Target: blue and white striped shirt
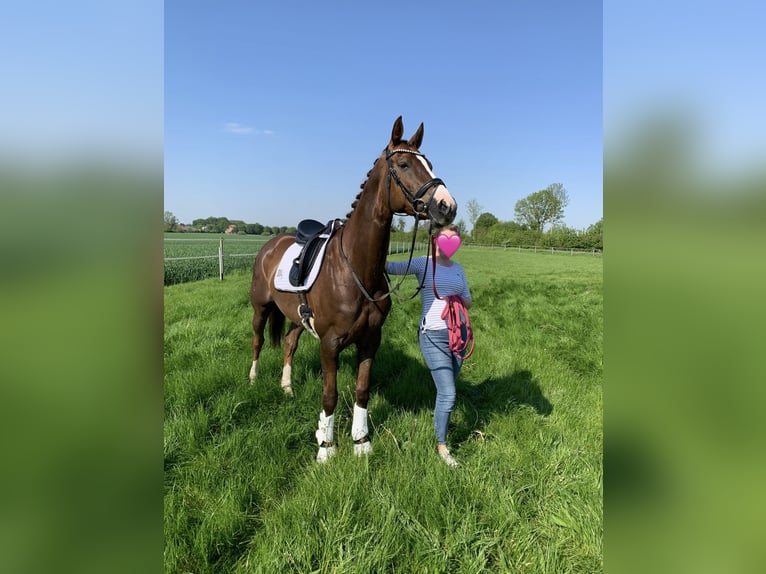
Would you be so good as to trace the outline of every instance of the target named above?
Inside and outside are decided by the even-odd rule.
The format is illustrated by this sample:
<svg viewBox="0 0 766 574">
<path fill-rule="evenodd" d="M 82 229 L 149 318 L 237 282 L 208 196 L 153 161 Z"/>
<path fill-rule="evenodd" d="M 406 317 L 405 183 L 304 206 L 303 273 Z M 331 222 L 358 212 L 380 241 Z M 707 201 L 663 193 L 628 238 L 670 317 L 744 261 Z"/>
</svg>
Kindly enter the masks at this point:
<svg viewBox="0 0 766 574">
<path fill-rule="evenodd" d="M 417 276 L 419 282 L 423 281 L 423 276 L 425 272 L 425 282 L 421 294 L 421 308 L 420 329 L 425 330 L 447 329 L 447 320 L 440 317 L 446 305 L 445 299 L 435 299 L 432 285 L 433 279 L 431 259 L 424 256 L 412 259 L 408 273 L 407 270 L 407 261 L 388 262 L 386 268 L 389 274 L 396 275 L 413 274 Z M 442 266 L 437 261 L 436 270 L 436 289 L 440 297 L 444 298 L 449 295 L 459 295 L 464 299 L 472 299 L 463 268 L 459 263 L 452 261 L 452 266 Z"/>
</svg>

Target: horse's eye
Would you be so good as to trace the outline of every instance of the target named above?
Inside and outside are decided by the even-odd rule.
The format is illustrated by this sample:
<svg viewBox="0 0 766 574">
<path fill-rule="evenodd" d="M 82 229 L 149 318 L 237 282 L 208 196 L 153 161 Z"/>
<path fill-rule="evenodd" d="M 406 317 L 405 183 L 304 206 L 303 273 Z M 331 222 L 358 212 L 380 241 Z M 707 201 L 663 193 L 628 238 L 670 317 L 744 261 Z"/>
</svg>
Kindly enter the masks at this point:
<svg viewBox="0 0 766 574">
<path fill-rule="evenodd" d="M 409 165 L 405 162 L 401 162 L 398 164 L 399 168 L 404 169 L 408 169 Z"/>
</svg>

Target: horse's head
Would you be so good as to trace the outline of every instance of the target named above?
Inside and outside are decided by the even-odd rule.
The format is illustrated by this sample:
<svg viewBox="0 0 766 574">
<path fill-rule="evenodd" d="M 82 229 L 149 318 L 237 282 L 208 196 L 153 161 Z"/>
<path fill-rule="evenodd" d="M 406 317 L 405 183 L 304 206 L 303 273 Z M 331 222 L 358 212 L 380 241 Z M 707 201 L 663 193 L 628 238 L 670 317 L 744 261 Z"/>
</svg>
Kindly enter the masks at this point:
<svg viewBox="0 0 766 574">
<path fill-rule="evenodd" d="M 457 212 L 457 203 L 447 189 L 442 180 L 434 176 L 431 164 L 425 156 L 418 151 L 423 139 L 424 127 L 422 123 L 412 137 L 408 141 L 403 140 L 403 123 L 400 115 L 394 122 L 391 139 L 384 152 L 388 173 L 388 199 L 390 207 L 395 213 L 405 213 L 423 219 L 431 219 L 437 226 L 443 226 L 453 222 Z"/>
</svg>

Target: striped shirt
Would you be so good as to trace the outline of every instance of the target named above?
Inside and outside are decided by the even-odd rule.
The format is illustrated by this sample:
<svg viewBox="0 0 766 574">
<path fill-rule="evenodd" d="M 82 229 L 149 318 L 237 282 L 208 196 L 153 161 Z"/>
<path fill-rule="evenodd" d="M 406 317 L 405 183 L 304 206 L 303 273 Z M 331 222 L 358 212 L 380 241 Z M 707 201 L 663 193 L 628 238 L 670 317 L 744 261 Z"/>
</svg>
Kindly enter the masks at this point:
<svg viewBox="0 0 766 574">
<path fill-rule="evenodd" d="M 440 317 L 446 305 L 446 300 L 435 298 L 432 285 L 432 266 L 431 259 L 423 256 L 412 259 L 408 273 L 416 275 L 419 282 L 423 281 L 423 276 L 425 272 L 425 282 L 421 294 L 421 311 L 420 326 L 421 330 L 438 330 L 447 328 L 447 320 Z M 458 263 L 453 261 L 451 266 L 442 266 L 437 261 L 436 270 L 436 289 L 440 297 L 444 298 L 449 295 L 459 295 L 464 299 L 471 299 L 471 295 L 462 266 Z M 390 275 L 404 275 L 407 270 L 407 261 L 387 262 L 386 269 Z"/>
</svg>

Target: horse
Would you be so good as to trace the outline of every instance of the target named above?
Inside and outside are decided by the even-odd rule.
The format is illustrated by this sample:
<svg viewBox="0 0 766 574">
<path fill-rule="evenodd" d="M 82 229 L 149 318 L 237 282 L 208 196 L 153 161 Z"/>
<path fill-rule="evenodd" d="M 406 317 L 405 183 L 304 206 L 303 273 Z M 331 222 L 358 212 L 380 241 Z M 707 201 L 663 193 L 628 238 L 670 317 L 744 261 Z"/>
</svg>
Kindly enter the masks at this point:
<svg viewBox="0 0 766 574">
<path fill-rule="evenodd" d="M 325 462 L 337 452 L 334 442 L 334 414 L 338 398 L 336 380 L 340 351 L 355 343 L 357 352 L 357 374 L 351 434 L 356 456 L 362 456 L 372 451 L 367 422 L 367 410 L 371 369 L 375 355 L 381 343 L 381 330 L 391 306 L 385 268 L 394 214 L 415 216 L 415 221 L 429 219 L 436 227 L 452 223 L 457 213 L 457 204 L 442 180 L 434 176 L 431 164 L 419 150 L 423 139 L 424 127 L 423 122 L 409 140 L 403 140 L 403 123 L 400 115 L 394 122 L 389 142 L 373 165 L 340 229 L 330 237 L 321 269 L 310 289 L 303 294 L 277 290 L 274 286 L 274 275 L 284 253 L 295 241 L 295 234 L 280 234 L 268 241 L 259 252 L 254 262 L 250 294 L 253 311 L 253 358 L 249 376 L 251 384 L 255 383 L 267 320 L 272 345 L 278 347 L 284 332 L 284 356 L 281 386 L 286 395 L 292 396 L 291 375 L 293 358 L 301 335 L 305 329 L 300 312 L 301 304 L 307 304 L 313 314 L 313 328 L 320 341 L 320 360 L 323 380 L 321 413 L 315 434 L 318 445 L 317 462 Z M 285 334 L 285 318 L 290 321 Z"/>
</svg>

